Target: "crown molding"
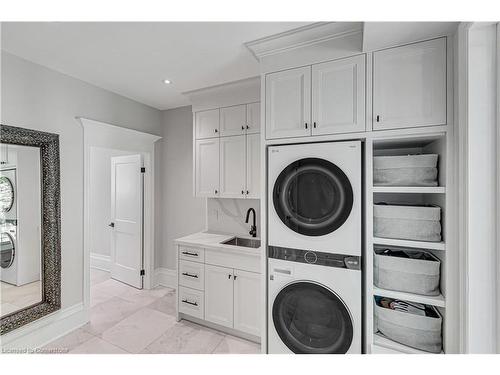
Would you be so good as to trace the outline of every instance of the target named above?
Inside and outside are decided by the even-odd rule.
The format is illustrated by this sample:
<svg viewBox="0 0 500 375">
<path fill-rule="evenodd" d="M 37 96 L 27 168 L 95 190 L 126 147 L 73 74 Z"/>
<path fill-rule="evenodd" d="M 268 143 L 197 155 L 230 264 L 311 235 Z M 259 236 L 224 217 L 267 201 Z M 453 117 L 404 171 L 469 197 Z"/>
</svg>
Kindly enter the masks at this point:
<svg viewBox="0 0 500 375">
<path fill-rule="evenodd" d="M 245 43 L 245 45 L 251 52 L 258 61 L 264 57 L 285 52 L 292 50 L 325 42 L 334 39 L 345 37 L 356 34 L 362 33 L 363 27 L 363 22 L 318 22 L 298 28 Z"/>
</svg>

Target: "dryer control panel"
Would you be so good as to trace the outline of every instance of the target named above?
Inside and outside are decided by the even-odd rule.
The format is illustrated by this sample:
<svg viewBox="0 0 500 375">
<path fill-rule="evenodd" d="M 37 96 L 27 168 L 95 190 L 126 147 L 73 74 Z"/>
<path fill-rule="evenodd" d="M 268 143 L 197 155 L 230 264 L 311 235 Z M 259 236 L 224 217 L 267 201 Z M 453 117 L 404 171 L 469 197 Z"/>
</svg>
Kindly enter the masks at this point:
<svg viewBox="0 0 500 375">
<path fill-rule="evenodd" d="M 269 258 L 277 259 L 295 262 L 326 266 L 330 267 L 343 268 L 354 270 L 361 270 L 361 257 L 341 254 L 336 254 L 306 250 L 297 249 L 273 246 L 268 246 L 268 254 Z"/>
</svg>

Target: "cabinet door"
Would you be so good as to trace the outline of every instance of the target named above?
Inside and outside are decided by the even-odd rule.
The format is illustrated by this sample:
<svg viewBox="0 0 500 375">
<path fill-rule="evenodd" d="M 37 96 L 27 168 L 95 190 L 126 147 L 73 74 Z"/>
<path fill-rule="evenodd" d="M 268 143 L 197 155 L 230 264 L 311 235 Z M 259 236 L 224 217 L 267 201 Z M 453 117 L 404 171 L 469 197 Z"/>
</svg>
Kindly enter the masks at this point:
<svg viewBox="0 0 500 375">
<path fill-rule="evenodd" d="M 233 327 L 233 269 L 205 264 L 205 320 L 228 327 Z"/>
<path fill-rule="evenodd" d="M 300 68 L 269 74 L 266 77 L 266 139 L 309 136 L 311 133 L 310 115 L 311 111 L 311 66 Z"/>
<path fill-rule="evenodd" d="M 251 134 L 258 133 L 260 132 L 261 116 L 261 110 L 260 112 L 261 107 L 260 102 L 256 102 L 258 103 L 253 103 L 249 104 L 246 106 L 247 110 L 246 109 L 247 117 L 247 134 Z"/>
<path fill-rule="evenodd" d="M 365 131 L 365 54 L 353 57 L 325 63 L 313 65 L 312 70 L 312 86 L 313 126 L 312 135 L 343 133 Z"/>
<path fill-rule="evenodd" d="M 196 139 L 211 138 L 219 136 L 219 109 L 212 110 L 202 111 L 195 113 L 195 135 Z"/>
<path fill-rule="evenodd" d="M 201 197 L 219 197 L 219 138 L 213 139 L 197 140 L 196 145 L 195 156 L 196 160 L 195 165 L 195 176 L 196 196 Z"/>
<path fill-rule="evenodd" d="M 253 198 L 257 199 L 260 198 L 260 134 L 251 134 L 247 135 L 246 144 L 246 198 Z"/>
<path fill-rule="evenodd" d="M 446 124 L 446 37 L 433 40 L 381 51 L 373 53 L 373 126 L 374 130 L 414 127 Z"/>
<path fill-rule="evenodd" d="M 246 185 L 245 181 L 246 177 L 245 171 L 246 167 L 246 148 L 245 135 L 240 136 L 224 137 L 220 137 L 220 197 L 229 198 L 244 198 L 245 196 Z"/>
<path fill-rule="evenodd" d="M 246 105 L 238 105 L 236 106 L 226 107 L 220 109 L 220 136 L 228 136 L 241 135 L 246 133 Z"/>
<path fill-rule="evenodd" d="M 234 270 L 234 328 L 236 329 L 253 335 L 260 336 L 261 332 L 260 308 L 261 304 L 261 274 L 238 270 Z"/>
</svg>

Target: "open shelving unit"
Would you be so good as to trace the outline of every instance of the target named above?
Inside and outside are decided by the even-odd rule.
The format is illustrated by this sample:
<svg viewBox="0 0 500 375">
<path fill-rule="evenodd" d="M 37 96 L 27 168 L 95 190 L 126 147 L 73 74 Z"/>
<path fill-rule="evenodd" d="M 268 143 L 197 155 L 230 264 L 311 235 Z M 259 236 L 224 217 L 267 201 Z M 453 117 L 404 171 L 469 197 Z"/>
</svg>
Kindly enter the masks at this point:
<svg viewBox="0 0 500 375">
<path fill-rule="evenodd" d="M 368 139 L 365 148 L 365 165 L 366 185 L 365 194 L 366 210 L 365 235 L 366 239 L 365 280 L 365 302 L 367 314 L 365 318 L 366 332 L 366 351 L 374 353 L 429 353 L 396 342 L 386 337 L 378 331 L 373 314 L 374 310 L 374 296 L 387 297 L 417 303 L 435 306 L 443 318 L 443 353 L 446 352 L 448 334 L 452 328 L 447 328 L 447 322 L 448 290 L 447 286 L 448 268 L 447 256 L 448 248 L 448 236 L 447 217 L 451 217 L 447 209 L 448 194 L 446 186 L 449 180 L 448 169 L 448 136 L 446 132 L 438 132 L 429 134 L 420 134 Z M 398 249 L 402 248 L 421 249 L 431 253 L 441 260 L 441 278 L 440 282 L 441 294 L 437 296 L 428 296 L 378 288 L 373 283 L 374 250 L 381 248 Z M 442 242 L 429 242 L 390 238 L 373 237 L 373 204 L 382 202 L 387 203 L 429 204 L 441 207 Z M 438 154 L 438 186 L 432 187 L 408 186 L 373 186 L 373 157 L 378 156 L 420 154 L 431 154 Z"/>
</svg>

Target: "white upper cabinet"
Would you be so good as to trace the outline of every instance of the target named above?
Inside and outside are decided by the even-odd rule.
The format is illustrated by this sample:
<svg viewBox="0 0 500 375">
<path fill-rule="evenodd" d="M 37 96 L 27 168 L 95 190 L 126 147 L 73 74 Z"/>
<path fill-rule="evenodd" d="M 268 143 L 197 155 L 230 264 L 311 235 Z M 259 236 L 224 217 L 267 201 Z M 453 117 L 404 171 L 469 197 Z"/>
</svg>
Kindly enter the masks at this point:
<svg viewBox="0 0 500 375">
<path fill-rule="evenodd" d="M 260 198 L 260 134 L 251 134 L 246 136 L 246 198 Z"/>
<path fill-rule="evenodd" d="M 355 132 L 365 131 L 365 54 L 320 64 L 312 65 L 312 119 L 313 123 L 312 130 L 313 135 Z"/>
<path fill-rule="evenodd" d="M 270 74 L 266 75 L 266 139 L 307 136 L 311 134 L 311 66 L 294 69 Z"/>
<path fill-rule="evenodd" d="M 205 320 L 224 326 L 232 328 L 233 326 L 233 269 L 205 264 Z"/>
<path fill-rule="evenodd" d="M 245 171 L 246 167 L 246 135 L 239 135 L 241 136 L 223 137 L 220 138 L 220 197 L 225 198 L 241 198 L 246 196 L 246 175 Z"/>
<path fill-rule="evenodd" d="M 236 105 L 238 106 L 225 107 L 220 109 L 220 136 L 228 136 L 241 135 L 246 133 L 247 117 L 246 111 L 248 106 L 244 105 Z"/>
<path fill-rule="evenodd" d="M 212 109 L 214 110 L 201 111 L 195 113 L 195 135 L 196 139 L 211 138 L 219 136 L 219 109 Z"/>
<path fill-rule="evenodd" d="M 195 144 L 195 182 L 196 196 L 201 197 L 219 197 L 219 138 L 211 139 L 197 140 Z"/>
<path fill-rule="evenodd" d="M 428 41 L 380 51 L 373 54 L 373 130 L 379 130 L 447 124 L 446 108 L 446 38 L 441 38 Z"/>
<path fill-rule="evenodd" d="M 238 270 L 234 270 L 234 329 L 236 329 L 259 337 L 261 333 L 260 304 L 261 306 L 261 278 L 260 274 Z"/>
<path fill-rule="evenodd" d="M 251 103 L 246 105 L 247 134 L 252 134 L 261 132 L 260 131 L 261 115 L 260 107 L 261 108 L 260 102 L 255 103 Z"/>
</svg>

